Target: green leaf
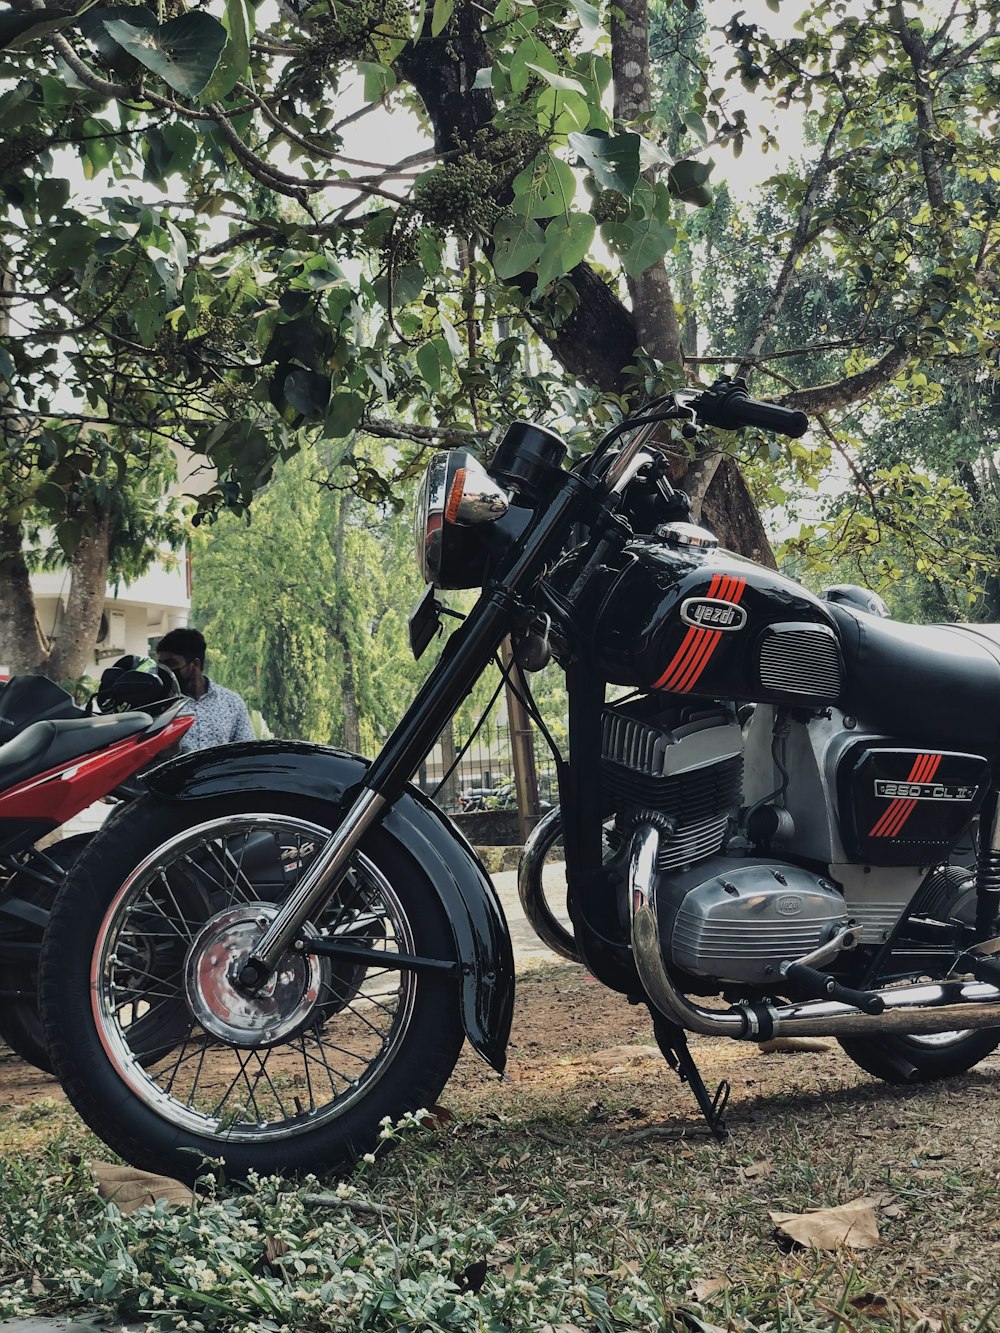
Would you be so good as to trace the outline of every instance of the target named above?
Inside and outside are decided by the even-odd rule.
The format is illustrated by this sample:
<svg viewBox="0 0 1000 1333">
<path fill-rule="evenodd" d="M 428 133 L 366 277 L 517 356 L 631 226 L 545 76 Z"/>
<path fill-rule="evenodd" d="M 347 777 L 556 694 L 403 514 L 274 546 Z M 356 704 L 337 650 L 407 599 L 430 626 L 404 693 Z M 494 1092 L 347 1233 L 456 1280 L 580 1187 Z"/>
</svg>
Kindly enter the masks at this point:
<svg viewBox="0 0 1000 1333">
<path fill-rule="evenodd" d="M 630 198 L 640 177 L 640 135 L 631 132 L 610 136 L 597 131 L 592 131 L 585 133 L 570 133 L 568 143 L 589 169 L 601 188 L 616 191 Z"/>
<path fill-rule="evenodd" d="M 28 13 L 10 12 L 0 14 L 0 49 L 17 49 L 22 48 L 39 38 L 75 22 L 75 16 L 59 10 L 38 9 Z"/>
<path fill-rule="evenodd" d="M 708 206 L 712 200 L 712 194 L 705 184 L 714 164 L 684 160 L 674 164 L 668 175 L 668 188 L 670 193 L 685 203 L 700 207 Z"/>
<path fill-rule="evenodd" d="M 340 392 L 333 395 L 328 406 L 324 423 L 323 434 L 325 438 L 342 438 L 354 431 L 360 421 L 366 405 L 366 400 L 362 395 L 349 392 Z"/>
<path fill-rule="evenodd" d="M 250 60 L 250 44 L 254 29 L 254 20 L 252 11 L 245 0 L 227 0 L 222 22 L 227 34 L 227 41 L 215 70 L 206 86 L 201 92 L 201 100 L 204 104 L 220 100 L 229 94 L 237 82 L 247 78 Z"/>
<path fill-rule="evenodd" d="M 563 75 L 532 62 L 526 62 L 526 68 L 539 74 L 551 87 L 563 91 L 570 91 L 585 95 L 586 91 L 584 85 L 577 80 Z"/>
<path fill-rule="evenodd" d="M 588 214 L 579 213 L 554 221 L 545 231 L 545 245 L 537 266 L 537 283 L 535 291 L 536 296 L 556 278 L 572 271 L 585 257 L 593 240 L 596 229 L 595 220 Z"/>
<path fill-rule="evenodd" d="M 541 155 L 528 167 L 516 177 L 513 183 L 515 198 L 514 210 L 531 218 L 546 218 L 559 216 L 569 212 L 576 193 L 577 179 L 571 167 L 561 159 L 550 153 Z"/>
<path fill-rule="evenodd" d="M 598 7 L 587 0 L 571 0 L 572 5 L 578 16 L 583 34 L 589 39 L 601 32 L 600 13 Z"/>
<path fill-rule="evenodd" d="M 539 94 L 536 104 L 536 120 L 543 134 L 559 137 L 584 129 L 590 121 L 591 108 L 585 97 L 580 93 L 547 87 Z"/>
<path fill-rule="evenodd" d="M 455 327 L 443 312 L 439 310 L 438 317 L 448 347 L 455 361 L 461 361 L 464 354 L 464 349 Z"/>
<path fill-rule="evenodd" d="M 364 90 L 363 94 L 365 102 L 372 102 L 380 100 L 386 93 L 396 86 L 396 75 L 392 69 L 384 65 L 372 62 L 361 61 L 357 63 L 357 68 L 364 78 Z"/>
<path fill-rule="evenodd" d="M 431 32 L 433 37 L 438 36 L 448 24 L 454 10 L 455 0 L 434 0 L 431 25 Z"/>
<path fill-rule="evenodd" d="M 118 19 L 105 20 L 104 26 L 109 36 L 170 87 L 184 96 L 195 97 L 208 85 L 227 41 L 226 30 L 221 23 L 204 12 L 198 11 L 184 14 L 151 29 Z"/>
<path fill-rule="evenodd" d="M 632 242 L 622 256 L 623 267 L 630 276 L 637 277 L 656 264 L 674 247 L 677 236 L 676 228 L 670 222 L 664 223 L 653 216 L 626 224 L 632 229 Z"/>
<path fill-rule="evenodd" d="M 510 60 L 508 71 L 512 92 L 516 94 L 523 93 L 527 88 L 533 76 L 545 70 L 554 74 L 557 70 L 555 59 L 547 46 L 535 36 L 528 34 L 519 42 Z"/>
<path fill-rule="evenodd" d="M 544 233 L 536 222 L 525 217 L 502 217 L 496 224 L 493 234 L 494 245 L 493 266 L 498 277 L 505 280 L 523 272 L 534 264 L 541 254 L 545 243 Z"/>
<path fill-rule="evenodd" d="M 285 400 L 297 411 L 307 418 L 317 417 L 325 411 L 330 398 L 330 382 L 328 377 L 309 370 L 295 369 L 285 377 L 283 388 Z"/>
<path fill-rule="evenodd" d="M 442 372 L 453 365 L 452 353 L 444 337 L 433 339 L 419 347 L 415 358 L 422 377 L 434 393 L 440 392 Z"/>
<path fill-rule="evenodd" d="M 83 536 L 83 524 L 78 520 L 67 520 L 58 524 L 56 528 L 56 537 L 64 553 L 69 557 L 73 556 Z"/>
</svg>

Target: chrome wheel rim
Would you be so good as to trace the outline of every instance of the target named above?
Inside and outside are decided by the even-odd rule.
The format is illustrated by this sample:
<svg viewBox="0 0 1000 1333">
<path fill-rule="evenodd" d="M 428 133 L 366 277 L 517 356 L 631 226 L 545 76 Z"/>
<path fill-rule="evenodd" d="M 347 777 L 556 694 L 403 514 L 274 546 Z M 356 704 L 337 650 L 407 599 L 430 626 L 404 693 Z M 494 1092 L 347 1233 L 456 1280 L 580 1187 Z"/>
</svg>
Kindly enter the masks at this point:
<svg viewBox="0 0 1000 1333">
<path fill-rule="evenodd" d="M 205 822 L 170 839 L 143 860 L 117 892 L 101 924 L 91 963 L 91 1001 L 96 1033 L 117 1075 L 143 1104 L 176 1127 L 205 1138 L 235 1142 L 260 1142 L 297 1136 L 336 1120 L 366 1095 L 388 1069 L 413 1020 L 417 975 L 393 962 L 394 954 L 415 952 L 410 921 L 392 886 L 374 863 L 357 853 L 345 882 L 302 933 L 308 937 L 341 938 L 384 955 L 384 964 L 348 964 L 291 950 L 276 970 L 276 980 L 257 1003 L 237 1004 L 229 952 L 245 954 L 280 902 L 302 877 L 331 830 L 311 822 L 279 814 L 236 815 Z"/>
</svg>

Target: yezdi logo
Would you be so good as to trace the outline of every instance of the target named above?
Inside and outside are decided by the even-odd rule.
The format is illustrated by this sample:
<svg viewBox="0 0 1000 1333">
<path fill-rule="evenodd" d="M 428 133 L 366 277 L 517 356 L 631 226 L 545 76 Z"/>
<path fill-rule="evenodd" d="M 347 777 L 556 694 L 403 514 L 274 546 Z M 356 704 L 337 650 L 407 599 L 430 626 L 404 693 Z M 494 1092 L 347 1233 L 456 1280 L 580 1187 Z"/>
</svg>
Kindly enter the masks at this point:
<svg viewBox="0 0 1000 1333">
<path fill-rule="evenodd" d="M 745 610 L 734 603 L 720 600 L 704 598 L 689 598 L 682 603 L 680 612 L 682 620 L 689 625 L 723 631 L 737 631 L 742 629 L 748 620 Z"/>
</svg>

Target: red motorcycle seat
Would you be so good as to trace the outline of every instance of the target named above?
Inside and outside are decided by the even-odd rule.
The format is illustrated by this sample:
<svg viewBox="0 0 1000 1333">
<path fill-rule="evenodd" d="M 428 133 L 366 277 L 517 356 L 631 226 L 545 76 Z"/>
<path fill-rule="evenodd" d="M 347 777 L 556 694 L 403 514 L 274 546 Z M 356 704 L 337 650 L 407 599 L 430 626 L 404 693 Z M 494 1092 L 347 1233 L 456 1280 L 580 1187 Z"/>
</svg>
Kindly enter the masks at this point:
<svg viewBox="0 0 1000 1333">
<path fill-rule="evenodd" d="M 130 712 L 118 715 L 42 721 L 32 724 L 12 740 L 0 747 L 0 791 L 5 791 L 34 776 L 95 751 L 102 750 L 119 741 L 144 730 L 151 725 L 152 718 L 144 712 Z"/>
</svg>

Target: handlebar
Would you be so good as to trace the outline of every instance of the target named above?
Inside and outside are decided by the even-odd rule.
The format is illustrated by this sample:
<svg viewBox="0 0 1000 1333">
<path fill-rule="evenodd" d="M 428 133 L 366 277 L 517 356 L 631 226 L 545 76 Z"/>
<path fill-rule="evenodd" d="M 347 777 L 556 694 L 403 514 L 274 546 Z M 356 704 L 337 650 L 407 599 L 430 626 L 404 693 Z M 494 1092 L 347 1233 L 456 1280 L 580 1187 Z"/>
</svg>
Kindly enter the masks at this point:
<svg viewBox="0 0 1000 1333">
<path fill-rule="evenodd" d="M 801 437 L 808 430 L 809 420 L 804 412 L 752 399 L 743 380 L 731 381 L 723 377 L 691 404 L 700 419 L 710 425 L 730 430 L 745 426 L 756 426 L 795 438 Z"/>
</svg>

